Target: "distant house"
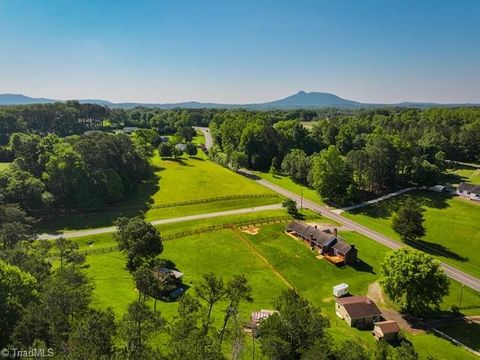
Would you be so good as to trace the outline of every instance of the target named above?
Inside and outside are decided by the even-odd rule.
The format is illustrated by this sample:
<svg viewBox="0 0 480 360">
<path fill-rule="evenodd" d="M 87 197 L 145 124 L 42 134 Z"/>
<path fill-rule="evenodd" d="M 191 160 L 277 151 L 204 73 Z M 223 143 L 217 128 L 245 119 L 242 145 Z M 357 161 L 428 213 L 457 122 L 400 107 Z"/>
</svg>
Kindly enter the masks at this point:
<svg viewBox="0 0 480 360">
<path fill-rule="evenodd" d="M 127 134 L 132 134 L 134 132 L 138 130 L 138 127 L 124 127 L 123 130 L 124 133 Z"/>
<path fill-rule="evenodd" d="M 313 226 L 299 222 L 293 222 L 287 225 L 286 232 L 307 242 L 311 246 L 312 250 L 316 250 L 328 260 L 335 264 L 352 264 L 356 262 L 358 252 L 354 245 L 346 243 L 342 238 L 337 235 L 337 230 L 333 228 L 333 232 L 328 229 L 322 230 L 317 228 L 317 225 Z"/>
<path fill-rule="evenodd" d="M 177 149 L 183 152 L 185 152 L 186 148 L 187 145 L 182 143 L 178 143 L 180 144 L 176 144 L 175 147 Z"/>
<path fill-rule="evenodd" d="M 352 296 L 348 297 L 344 297 L 336 298 L 335 308 L 337 316 L 346 321 L 350 327 L 365 328 L 373 326 L 374 322 L 380 321 L 382 319 L 381 312 L 373 300 L 363 296 Z"/>
<path fill-rule="evenodd" d="M 480 201 L 480 185 L 471 184 L 461 182 L 463 183 L 460 183 L 457 189 L 457 194 L 461 196 L 467 197 L 472 200 Z"/>
<path fill-rule="evenodd" d="M 377 341 L 383 340 L 388 342 L 392 342 L 398 340 L 398 336 L 400 329 L 396 321 L 390 320 L 382 321 L 374 323 L 374 328 L 372 333 Z"/>
<path fill-rule="evenodd" d="M 167 268 L 161 268 L 157 270 L 157 274 L 160 275 L 172 275 L 176 280 L 180 280 L 183 276 L 184 275 L 183 273 L 176 270 L 171 269 Z"/>
<path fill-rule="evenodd" d="M 252 328 L 256 328 L 262 320 L 264 320 L 276 312 L 273 310 L 262 310 L 264 309 L 261 310 L 256 312 L 252 312 L 251 315 L 251 326 Z"/>
</svg>

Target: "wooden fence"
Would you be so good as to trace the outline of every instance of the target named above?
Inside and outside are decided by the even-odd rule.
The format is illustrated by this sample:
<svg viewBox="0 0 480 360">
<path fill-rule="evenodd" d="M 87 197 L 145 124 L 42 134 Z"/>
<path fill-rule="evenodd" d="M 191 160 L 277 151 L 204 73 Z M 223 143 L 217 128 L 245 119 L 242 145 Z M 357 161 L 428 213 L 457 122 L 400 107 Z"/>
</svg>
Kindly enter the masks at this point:
<svg viewBox="0 0 480 360">
<path fill-rule="evenodd" d="M 162 236 L 162 241 L 167 241 L 199 234 L 210 232 L 237 227 L 255 226 L 259 226 L 271 224 L 286 223 L 294 220 L 294 218 L 290 216 L 279 216 L 275 217 L 271 217 L 252 220 L 248 220 L 231 223 L 219 224 L 183 231 Z M 97 248 L 80 251 L 80 253 L 84 255 L 95 254 L 102 254 L 114 252 L 119 250 L 117 245 L 114 246 Z M 305 216 L 304 220 L 311 220 L 320 218 L 320 216 L 315 215 Z"/>
</svg>

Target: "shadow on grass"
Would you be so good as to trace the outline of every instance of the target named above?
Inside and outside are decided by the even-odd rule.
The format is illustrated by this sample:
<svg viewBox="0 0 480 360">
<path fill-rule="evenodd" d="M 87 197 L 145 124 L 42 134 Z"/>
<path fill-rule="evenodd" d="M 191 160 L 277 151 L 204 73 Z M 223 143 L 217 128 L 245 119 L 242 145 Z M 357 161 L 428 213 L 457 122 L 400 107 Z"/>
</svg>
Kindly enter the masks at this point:
<svg viewBox="0 0 480 360">
<path fill-rule="evenodd" d="M 468 346 L 469 347 L 477 351 L 480 351 L 480 324 L 476 323 L 465 318 L 457 318 L 446 321 L 445 320 L 445 324 L 437 328 L 443 332 Z M 439 333 L 435 335 L 440 336 Z"/>
<path fill-rule="evenodd" d="M 432 255 L 436 255 L 441 256 L 455 260 L 465 262 L 469 260 L 468 258 L 460 255 L 450 250 L 443 245 L 422 240 L 419 239 L 413 242 L 408 242 L 408 246 L 409 245 L 417 249 L 428 253 Z"/>
<path fill-rule="evenodd" d="M 417 190 L 408 194 L 396 197 L 367 206 L 350 211 L 351 214 L 359 214 L 374 218 L 379 218 L 388 219 L 402 206 L 403 206 L 408 198 L 412 198 L 422 206 L 427 208 L 444 209 L 450 206 L 448 202 L 455 195 L 444 193 L 439 193 L 428 191 Z"/>
<path fill-rule="evenodd" d="M 125 197 L 118 205 L 101 209 L 64 211 L 60 213 L 57 211 L 46 212 L 37 215 L 39 220 L 35 230 L 39 233 L 48 233 L 53 234 L 57 233 L 61 230 L 77 230 L 112 226 L 115 220 L 119 217 L 132 217 L 142 215 L 148 210 L 153 202 L 152 196 L 159 190 L 159 182 L 160 176 L 154 173 L 165 169 L 154 165 L 144 181 L 129 193 Z"/>
<path fill-rule="evenodd" d="M 372 266 L 360 259 L 357 259 L 357 261 L 349 266 L 356 270 L 357 271 L 361 272 L 365 272 L 373 274 L 376 274 Z"/>
</svg>

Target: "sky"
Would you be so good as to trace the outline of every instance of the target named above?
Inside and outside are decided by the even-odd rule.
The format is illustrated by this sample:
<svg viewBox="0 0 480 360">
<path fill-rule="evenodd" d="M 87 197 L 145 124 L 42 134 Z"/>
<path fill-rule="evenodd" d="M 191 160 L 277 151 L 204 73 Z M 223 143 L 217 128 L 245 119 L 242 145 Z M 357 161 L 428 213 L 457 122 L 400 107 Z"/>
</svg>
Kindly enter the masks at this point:
<svg viewBox="0 0 480 360">
<path fill-rule="evenodd" d="M 60 0 L 0 0 L 0 93 L 21 93 L 29 96 L 59 99 L 102 99 L 118 102 L 158 102 L 201 101 L 228 103 L 245 103 L 269 101 L 288 96 L 301 90 L 329 92 L 351 100 L 382 103 L 405 101 L 466 102 L 480 102 L 480 0 L 351 0 L 197 0 Z"/>
</svg>

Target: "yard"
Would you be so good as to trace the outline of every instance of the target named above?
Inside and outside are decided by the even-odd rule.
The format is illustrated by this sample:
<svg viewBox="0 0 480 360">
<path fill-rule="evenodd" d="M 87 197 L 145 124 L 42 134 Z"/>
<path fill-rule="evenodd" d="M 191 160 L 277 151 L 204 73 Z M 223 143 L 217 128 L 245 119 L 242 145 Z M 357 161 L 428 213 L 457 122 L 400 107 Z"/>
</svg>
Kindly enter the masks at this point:
<svg viewBox="0 0 480 360">
<path fill-rule="evenodd" d="M 6 169 L 10 164 L 11 163 L 0 162 L 0 171 L 2 171 Z"/>
<path fill-rule="evenodd" d="M 177 160 L 163 160 L 156 154 L 151 161 L 155 172 L 139 188 L 116 207 L 96 213 L 90 213 L 56 216 L 44 220 L 38 227 L 39 232 L 65 231 L 110 226 L 118 216 L 133 216 L 143 212 L 147 220 L 170 218 L 196 214 L 252 207 L 280 203 L 282 199 L 268 189 L 206 159 L 202 152 L 196 157 L 189 157 L 185 155 Z M 155 208 L 156 205 L 173 204 L 187 201 L 195 203 L 188 205 Z M 253 196 L 249 198 L 236 198 L 236 196 Z M 219 199 L 212 201 L 219 197 L 230 197 L 227 199 Z M 268 197 L 253 197 L 259 195 L 268 195 Z"/>
<path fill-rule="evenodd" d="M 456 164 L 447 170 L 446 175 L 444 179 L 447 184 L 453 185 L 457 185 L 461 182 L 466 182 L 476 184 L 480 184 L 480 169 L 475 167 L 468 166 L 464 165 Z"/>
<path fill-rule="evenodd" d="M 395 212 L 408 197 L 412 197 L 423 205 L 427 233 L 424 239 L 420 242 L 421 246 L 430 249 L 430 252 L 442 260 L 476 276 L 480 276 L 480 205 L 464 199 L 446 194 L 423 191 L 417 191 L 348 212 L 341 214 L 346 217 L 399 241 L 399 236 L 391 229 L 391 221 Z"/>
<path fill-rule="evenodd" d="M 165 242 L 165 249 L 162 257 L 172 260 L 185 275 L 184 282 L 189 286 L 194 286 L 205 272 L 213 272 L 228 277 L 240 272 L 246 275 L 253 289 L 254 302 L 243 306 L 241 315 L 246 321 L 251 310 L 272 308 L 271 299 L 289 286 L 293 286 L 331 318 L 331 332 L 338 339 L 357 337 L 361 338 L 368 344 L 373 345 L 374 341 L 369 331 L 360 331 L 350 328 L 334 315 L 333 307 L 332 286 L 341 282 L 347 282 L 353 294 L 366 294 L 369 285 L 378 279 L 378 266 L 386 251 L 384 247 L 356 233 L 343 231 L 341 235 L 349 242 L 355 243 L 359 249 L 360 265 L 354 268 L 339 269 L 324 261 L 318 260 L 307 246 L 283 233 L 285 224 L 263 226 L 258 235 L 250 235 L 238 230 L 224 230 L 191 236 Z M 112 306 L 118 316 L 123 313 L 128 303 L 134 300 L 137 296 L 131 277 L 124 269 L 124 258 L 118 251 L 106 254 L 92 255 L 87 257 L 90 267 L 86 270 L 96 285 L 94 296 L 95 304 L 100 307 Z M 408 336 L 424 359 L 429 355 L 439 359 L 466 358 L 474 358 L 474 356 L 429 333 Z M 462 309 L 480 305 L 480 295 L 470 291 L 463 291 Z M 161 303 L 159 309 L 168 320 L 176 312 L 176 303 Z M 452 293 L 442 307 L 446 309 L 458 300 L 459 288 L 458 284 L 452 283 Z M 216 316 L 221 317 L 217 311 Z"/>
</svg>

